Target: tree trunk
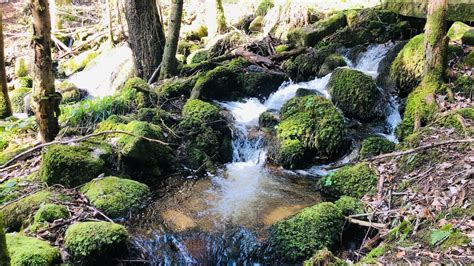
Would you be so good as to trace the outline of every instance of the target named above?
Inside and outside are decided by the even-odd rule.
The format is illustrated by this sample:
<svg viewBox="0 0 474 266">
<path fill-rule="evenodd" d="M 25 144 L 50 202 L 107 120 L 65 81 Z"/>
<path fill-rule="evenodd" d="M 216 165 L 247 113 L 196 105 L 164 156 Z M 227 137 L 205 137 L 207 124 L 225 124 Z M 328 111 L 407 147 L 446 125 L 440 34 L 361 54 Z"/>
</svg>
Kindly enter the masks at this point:
<svg viewBox="0 0 474 266">
<path fill-rule="evenodd" d="M 183 0 L 172 0 L 171 12 L 168 25 L 167 34 L 167 38 L 163 56 L 163 60 L 161 66 L 160 79 L 164 79 L 169 77 L 175 74 L 176 70 L 176 54 L 179 37 L 183 8 Z"/>
<path fill-rule="evenodd" d="M 61 99 L 61 95 L 55 92 L 54 81 L 54 77 L 52 71 L 51 46 L 51 22 L 48 4 L 48 0 L 32 0 L 31 5 L 33 20 L 33 34 L 32 45 L 34 50 L 33 95 L 35 115 L 39 130 L 39 139 L 42 143 L 53 141 L 59 131 L 58 118 L 60 114 L 59 105 Z"/>
<path fill-rule="evenodd" d="M 428 13 L 426 22 L 424 43 L 425 47 L 425 65 L 424 72 L 426 78 L 432 79 L 438 81 L 442 81 L 444 78 L 447 65 L 447 57 L 448 39 L 446 35 L 447 19 L 447 14 L 448 0 L 430 0 L 428 6 Z"/>
<path fill-rule="evenodd" d="M 0 118 L 4 118 L 8 117 L 12 115 L 11 103 L 10 102 L 8 94 L 7 82 L 7 78 L 5 69 L 4 54 L 3 28 L 2 25 L 2 12 L 0 9 L 0 80 L 1 84 L 0 101 Z"/>
<path fill-rule="evenodd" d="M 225 33 L 227 30 L 226 20 L 223 7 L 222 0 L 216 0 L 216 7 L 217 19 L 216 24 L 217 22 L 217 33 Z"/>
<path fill-rule="evenodd" d="M 161 64 L 165 42 L 165 38 L 162 25 L 160 19 L 155 0 L 126 0 L 125 5 L 125 13 L 129 31 L 129 42 L 133 55 L 137 70 L 138 76 L 145 80 L 149 80 L 156 68 Z"/>
<path fill-rule="evenodd" d="M 108 22 L 109 36 L 109 41 L 112 47 L 116 44 L 115 43 L 113 36 L 113 25 L 111 9 L 110 4 L 110 0 L 106 0 L 105 5 L 106 3 L 106 14 Z"/>
</svg>

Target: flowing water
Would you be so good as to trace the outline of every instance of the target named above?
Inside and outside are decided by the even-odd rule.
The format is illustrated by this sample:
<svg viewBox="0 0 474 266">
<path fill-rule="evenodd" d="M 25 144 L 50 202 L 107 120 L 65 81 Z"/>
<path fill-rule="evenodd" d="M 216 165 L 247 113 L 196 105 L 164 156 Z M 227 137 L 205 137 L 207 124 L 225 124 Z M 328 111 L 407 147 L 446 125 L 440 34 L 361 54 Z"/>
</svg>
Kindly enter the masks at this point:
<svg viewBox="0 0 474 266">
<path fill-rule="evenodd" d="M 315 166 L 309 169 L 298 171 L 286 171 L 265 167 L 266 147 L 263 138 L 254 132 L 258 129 L 258 116 L 266 110 L 279 110 L 286 101 L 294 97 L 298 88 L 304 88 L 316 91 L 329 99 L 327 88 L 331 73 L 324 77 L 301 83 L 286 82 L 263 103 L 254 98 L 239 102 L 219 102 L 218 104 L 232 113 L 235 119 L 233 138 L 233 161 L 228 164 L 215 175 L 187 182 L 151 205 L 134 228 L 135 244 L 153 264 L 197 263 L 210 264 L 235 262 L 242 263 L 256 263 L 264 261 L 265 229 L 274 223 L 322 200 L 319 194 L 314 189 L 314 175 L 328 173 L 320 166 Z M 377 73 L 378 64 L 394 44 L 370 46 L 357 62 L 348 62 L 349 67 L 362 71 L 375 78 Z M 381 134 L 394 141 L 393 129 L 400 121 L 396 99 L 390 98 L 387 105 L 387 116 L 384 128 L 376 127 L 371 128 L 372 133 Z M 355 150 L 341 159 L 342 163 L 358 156 Z"/>
</svg>

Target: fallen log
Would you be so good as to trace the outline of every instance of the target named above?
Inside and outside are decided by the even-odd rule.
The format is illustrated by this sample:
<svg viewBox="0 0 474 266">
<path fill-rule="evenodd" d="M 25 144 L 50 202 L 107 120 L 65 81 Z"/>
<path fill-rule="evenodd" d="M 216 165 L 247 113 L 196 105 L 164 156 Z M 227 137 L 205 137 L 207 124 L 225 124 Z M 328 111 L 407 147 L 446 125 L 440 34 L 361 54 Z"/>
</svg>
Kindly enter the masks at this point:
<svg viewBox="0 0 474 266">
<path fill-rule="evenodd" d="M 276 54 L 269 56 L 269 59 L 276 62 L 280 62 L 292 57 L 297 56 L 305 52 L 309 51 L 308 48 L 304 47 L 300 47 L 280 54 Z"/>
</svg>

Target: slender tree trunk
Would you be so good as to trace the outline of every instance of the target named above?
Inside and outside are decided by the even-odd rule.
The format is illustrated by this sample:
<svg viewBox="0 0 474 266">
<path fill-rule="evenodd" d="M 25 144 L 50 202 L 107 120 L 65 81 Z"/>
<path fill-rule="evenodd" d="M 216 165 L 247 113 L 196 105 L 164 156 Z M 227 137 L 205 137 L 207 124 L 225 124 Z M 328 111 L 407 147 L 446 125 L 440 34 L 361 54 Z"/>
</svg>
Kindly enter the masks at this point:
<svg viewBox="0 0 474 266">
<path fill-rule="evenodd" d="M 126 0 L 125 5 L 125 13 L 129 31 L 129 43 L 132 50 L 135 63 L 137 70 L 138 76 L 146 80 L 148 80 L 156 69 L 161 64 L 165 42 L 165 38 L 162 25 L 160 19 L 155 0 Z"/>
<path fill-rule="evenodd" d="M 216 6 L 217 22 L 216 20 L 217 26 L 217 33 L 225 33 L 227 30 L 227 26 L 226 21 L 222 0 L 216 0 Z"/>
<path fill-rule="evenodd" d="M 10 264 L 10 260 L 7 248 L 6 241 L 6 240 L 3 222 L 3 217 L 1 213 L 0 214 L 0 265 L 5 266 L 9 266 Z"/>
<path fill-rule="evenodd" d="M 425 28 L 425 38 L 424 42 L 425 48 L 425 69 L 424 67 L 425 77 L 439 81 L 444 80 L 447 63 L 447 57 L 448 39 L 446 35 L 447 21 L 447 14 L 448 0 L 429 0 L 428 9 L 427 20 Z"/>
<path fill-rule="evenodd" d="M 113 25 L 111 9 L 110 4 L 111 6 L 110 0 L 106 0 L 105 5 L 106 3 L 106 13 L 108 22 L 109 36 L 109 41 L 112 47 L 116 44 L 115 43 L 113 35 Z"/>
<path fill-rule="evenodd" d="M 58 118 L 60 114 L 59 105 L 61 99 L 61 95 L 55 92 L 54 81 L 54 77 L 52 71 L 51 46 L 51 24 L 48 2 L 48 0 L 32 0 L 31 5 L 33 20 L 33 35 L 32 44 L 34 51 L 33 92 L 34 107 L 36 119 L 39 129 L 39 139 L 42 143 L 53 141 L 60 129 L 58 122 Z"/>
<path fill-rule="evenodd" d="M 172 3 L 171 12 L 168 25 L 167 34 L 167 39 L 164 51 L 162 64 L 161 66 L 160 79 L 164 79 L 169 77 L 175 74 L 176 70 L 176 54 L 179 37 L 183 8 L 183 0 L 173 0 Z"/>
<path fill-rule="evenodd" d="M 0 101 L 0 118 L 5 118 L 11 116 L 12 114 L 11 104 L 9 98 L 8 93 L 7 82 L 7 78 L 5 69 L 4 54 L 3 28 L 2 23 L 2 12 L 0 9 L 0 80 L 1 84 Z"/>
</svg>

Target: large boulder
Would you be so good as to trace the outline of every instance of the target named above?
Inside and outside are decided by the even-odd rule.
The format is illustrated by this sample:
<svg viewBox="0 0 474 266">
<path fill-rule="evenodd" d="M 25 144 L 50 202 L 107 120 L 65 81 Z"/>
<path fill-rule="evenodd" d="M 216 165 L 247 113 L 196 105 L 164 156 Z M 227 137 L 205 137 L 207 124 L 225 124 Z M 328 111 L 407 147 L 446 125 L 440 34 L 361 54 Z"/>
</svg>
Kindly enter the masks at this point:
<svg viewBox="0 0 474 266">
<path fill-rule="evenodd" d="M 382 0 L 382 8 L 395 12 L 404 16 L 422 18 L 426 18 L 428 7 L 428 1 L 422 0 L 399 0 L 395 1 L 391 0 Z M 448 6 L 448 10 L 447 14 L 450 21 L 474 21 L 474 7 L 470 1 L 460 0 L 450 0 Z"/>
<path fill-rule="evenodd" d="M 40 240 L 36 238 L 30 237 L 25 236 L 18 233 L 14 233 L 10 234 L 6 234 L 6 241 L 9 254 L 10 258 L 10 264 L 15 266 L 24 265 L 43 265 L 47 266 L 60 264 L 61 260 L 59 249 L 51 246 L 45 241 Z"/>
<path fill-rule="evenodd" d="M 126 252 L 126 247 L 128 236 L 127 230 L 121 225 L 108 222 L 82 222 L 71 225 L 66 231 L 64 241 L 64 246 L 71 256 L 71 261 L 78 264 L 92 265 L 102 263 L 114 263 L 115 259 L 125 256 Z"/>
<path fill-rule="evenodd" d="M 42 161 L 40 169 L 40 179 L 50 185 L 59 184 L 68 187 L 73 187 L 84 184 L 106 171 L 106 166 L 112 153 L 112 149 L 108 144 L 101 142 L 87 142 L 76 145 L 51 145 L 42 156 Z"/>
<path fill-rule="evenodd" d="M 271 155 L 271 159 L 280 164 L 285 168 L 298 168 L 304 166 L 314 160 L 327 160 L 333 158 L 341 153 L 345 136 L 345 130 L 344 119 L 342 115 L 330 101 L 320 96 L 311 95 L 303 97 L 296 97 L 286 102 L 280 111 L 281 120 L 276 129 L 276 149 Z"/>
<path fill-rule="evenodd" d="M 339 29 L 347 25 L 345 14 L 343 12 L 339 12 L 335 14 L 308 26 L 290 31 L 287 36 L 288 41 L 291 45 L 296 46 L 308 46 L 312 47 L 315 45 L 325 37 L 335 32 Z"/>
<path fill-rule="evenodd" d="M 108 216 L 112 218 L 117 218 L 122 217 L 131 211 L 135 211 L 144 206 L 151 194 L 148 186 L 133 180 L 125 179 L 110 176 L 102 178 L 95 179 L 86 184 L 80 190 L 88 199 L 91 204 Z"/>
<path fill-rule="evenodd" d="M 450 41 L 461 41 L 465 33 L 472 29 L 470 26 L 462 22 L 458 21 L 454 23 L 453 23 L 451 27 L 449 29 L 447 33 L 448 38 L 449 36 Z"/>
<path fill-rule="evenodd" d="M 423 75 L 425 50 L 424 45 L 424 35 L 420 34 L 412 38 L 397 55 L 391 66 L 389 76 L 399 90 L 400 95 L 403 97 L 408 95 L 414 88 L 418 86 L 421 81 Z"/>
<path fill-rule="evenodd" d="M 326 247 L 332 247 L 337 243 L 344 224 L 344 217 L 341 210 L 337 206 L 332 203 L 325 202 L 317 204 L 311 207 L 306 208 L 292 217 L 276 223 L 270 229 L 270 243 L 278 258 L 286 262 L 295 263 L 309 257 L 317 251 Z"/>
<path fill-rule="evenodd" d="M 366 122 L 381 118 L 383 115 L 383 98 L 374 81 L 371 77 L 359 71 L 346 68 L 341 68 L 334 71 L 329 82 L 328 87 L 333 101 L 343 112 L 347 117 L 354 118 Z"/>
<path fill-rule="evenodd" d="M 356 198 L 360 198 L 366 194 L 374 192 L 378 180 L 376 171 L 367 163 L 360 163 L 353 166 L 346 166 L 330 174 L 323 177 L 317 183 L 323 193 L 336 197 L 349 196 Z"/>
</svg>

